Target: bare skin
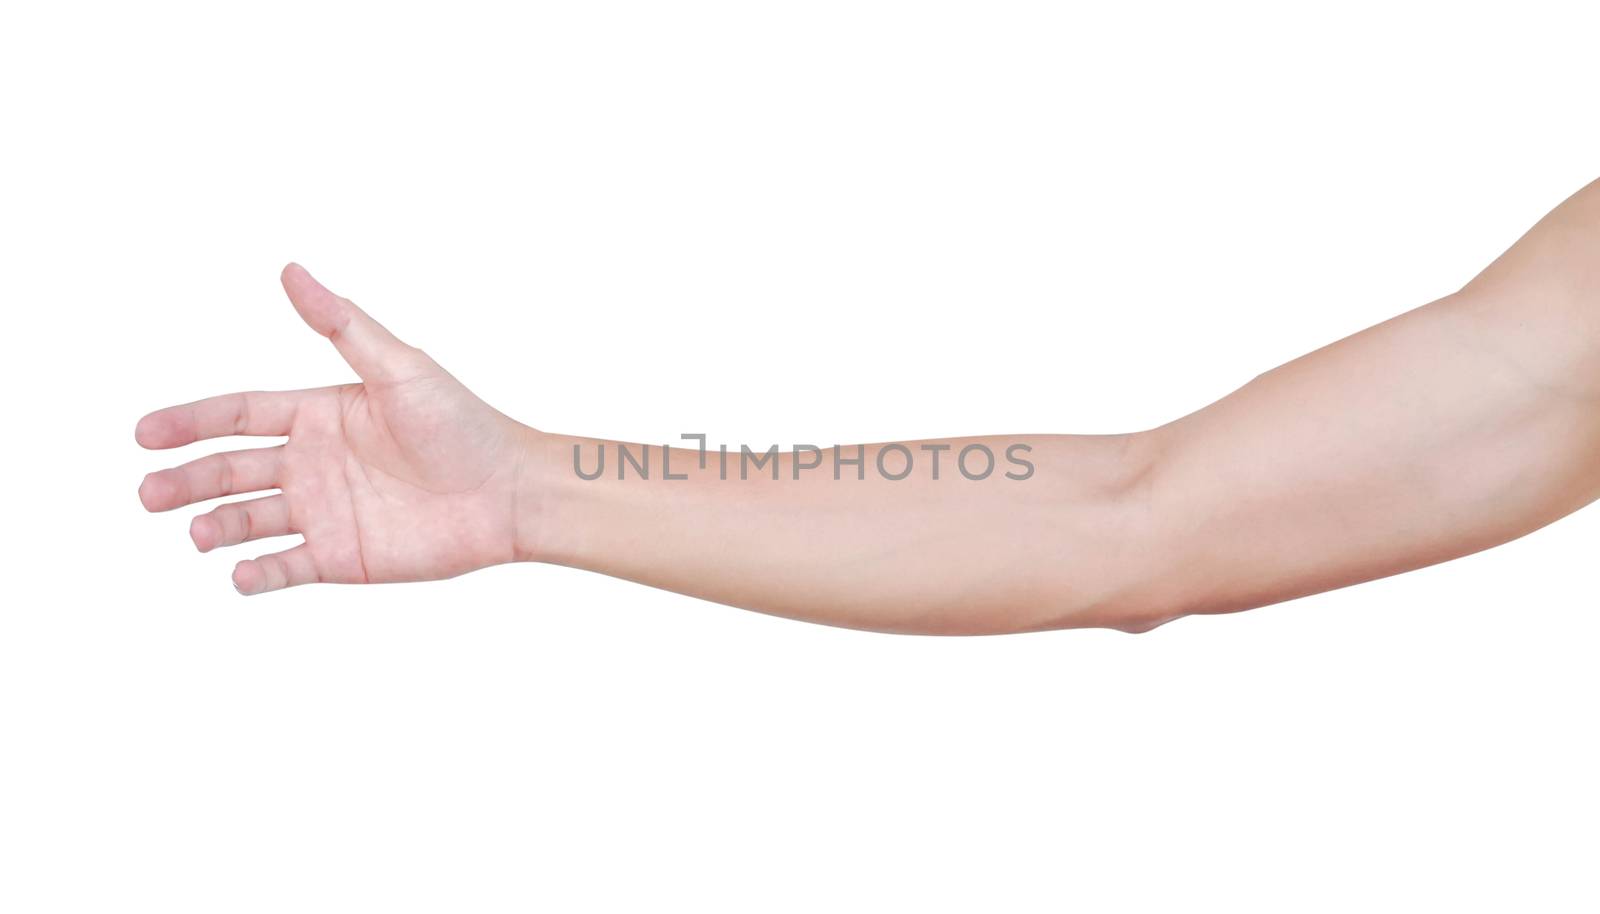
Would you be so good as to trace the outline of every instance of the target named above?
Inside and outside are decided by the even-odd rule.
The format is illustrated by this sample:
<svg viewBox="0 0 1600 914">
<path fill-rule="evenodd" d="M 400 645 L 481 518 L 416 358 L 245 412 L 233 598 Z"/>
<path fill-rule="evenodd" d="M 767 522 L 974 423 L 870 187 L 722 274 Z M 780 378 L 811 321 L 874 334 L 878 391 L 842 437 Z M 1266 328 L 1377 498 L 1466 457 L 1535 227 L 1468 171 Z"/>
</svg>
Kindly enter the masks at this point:
<svg viewBox="0 0 1600 914">
<path fill-rule="evenodd" d="M 280 494 L 221 506 L 194 519 L 190 536 L 202 551 L 264 537 L 301 533 L 306 541 L 292 549 L 239 563 L 233 577 L 239 591 L 250 594 L 311 582 L 370 583 L 439 579 L 514 559 L 517 481 L 531 431 L 489 407 L 421 352 L 404 345 L 352 305 L 328 292 L 297 265 L 283 272 L 284 285 L 305 321 L 336 344 L 363 382 L 295 392 L 253 392 L 218 397 L 152 413 L 137 424 L 136 439 L 147 448 L 168 448 L 227 434 L 289 436 L 284 446 L 221 453 L 147 476 L 139 493 L 149 510 L 168 510 L 218 496 L 278 487 Z"/>
<path fill-rule="evenodd" d="M 601 478 L 584 480 L 574 471 L 574 446 L 590 470 L 601 442 L 549 434 L 521 424 L 486 405 L 434 362 L 293 264 L 283 271 L 283 286 L 306 324 L 333 342 L 362 382 L 307 391 L 232 394 L 153 412 L 138 422 L 136 439 L 150 449 L 233 435 L 288 436 L 285 445 L 215 455 L 146 476 L 139 497 L 152 512 L 275 487 L 280 494 L 220 506 L 194 519 L 190 534 L 201 551 L 266 537 L 301 533 L 303 544 L 238 564 L 232 577 L 240 593 L 254 594 L 312 582 L 367 583 L 437 579 L 508 561 L 545 561 L 581 567 L 742 607 L 821 623 L 894 632 L 973 634 L 1093 626 L 1142 631 L 1184 615 L 1247 609 L 1445 561 L 1522 536 L 1600 497 L 1600 185 L 1597 181 L 1569 198 L 1463 289 L 1270 371 L 1211 406 L 1150 431 L 1110 436 L 1027 435 L 905 443 L 916 458 L 906 479 L 890 481 L 874 470 L 882 445 L 863 448 L 864 471 L 847 464 L 836 480 L 830 454 L 785 454 L 743 479 L 693 450 L 671 449 L 673 479 L 662 478 L 662 447 L 651 447 L 652 478 L 617 478 L 615 442 Z M 998 456 L 1017 444 L 1034 470 L 1026 479 L 1007 478 L 1005 462 L 982 481 L 957 475 L 954 455 L 979 443 Z M 883 454 L 892 473 L 904 465 L 895 451 Z M 928 457 L 943 457 L 939 479 Z"/>
</svg>

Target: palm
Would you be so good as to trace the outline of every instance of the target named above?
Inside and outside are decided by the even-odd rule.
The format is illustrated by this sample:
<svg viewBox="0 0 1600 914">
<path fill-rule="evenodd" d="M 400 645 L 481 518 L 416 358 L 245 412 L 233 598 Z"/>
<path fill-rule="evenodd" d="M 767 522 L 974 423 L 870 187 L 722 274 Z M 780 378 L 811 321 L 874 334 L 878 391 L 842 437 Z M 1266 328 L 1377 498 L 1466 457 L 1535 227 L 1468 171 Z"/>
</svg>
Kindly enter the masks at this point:
<svg viewBox="0 0 1600 914">
<path fill-rule="evenodd" d="M 151 510 L 165 510 L 208 498 L 269 488 L 281 488 L 281 494 L 222 506 L 196 519 L 190 531 L 202 551 L 268 536 L 301 533 L 306 543 L 286 551 L 239 563 L 234 583 L 247 594 L 312 581 L 356 583 L 436 579 L 514 558 L 514 496 L 523 427 L 489 407 L 424 354 L 399 342 L 352 304 L 329 293 L 296 266 L 285 270 L 284 284 L 302 317 L 334 341 L 364 382 L 306 391 L 234 394 L 156 412 L 142 420 L 136 435 L 148 447 L 169 447 L 228 434 L 288 435 L 283 446 L 218 454 L 149 476 L 140 495 Z"/>
<path fill-rule="evenodd" d="M 512 451 L 499 425 L 505 421 L 446 375 L 370 390 L 363 384 L 331 389 L 301 407 L 284 452 L 283 485 L 292 528 L 303 532 L 322 580 L 350 583 L 429 579 L 453 576 L 493 562 L 509 560 L 514 531 L 511 497 L 515 467 L 501 458 Z"/>
</svg>

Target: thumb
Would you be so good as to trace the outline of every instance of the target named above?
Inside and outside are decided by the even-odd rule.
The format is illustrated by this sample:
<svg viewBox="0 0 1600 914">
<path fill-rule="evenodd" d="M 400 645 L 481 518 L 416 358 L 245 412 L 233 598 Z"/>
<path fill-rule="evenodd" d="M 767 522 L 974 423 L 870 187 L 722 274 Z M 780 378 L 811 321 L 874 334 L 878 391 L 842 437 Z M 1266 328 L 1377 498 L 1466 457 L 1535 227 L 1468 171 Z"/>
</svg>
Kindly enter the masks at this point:
<svg viewBox="0 0 1600 914">
<path fill-rule="evenodd" d="M 364 381 L 377 382 L 395 379 L 402 366 L 410 363 L 415 351 L 392 335 L 389 331 L 349 300 L 336 295 L 321 284 L 298 264 L 291 263 L 282 270 L 281 281 L 288 296 L 299 314 L 312 329 L 331 340 L 342 356 Z"/>
</svg>

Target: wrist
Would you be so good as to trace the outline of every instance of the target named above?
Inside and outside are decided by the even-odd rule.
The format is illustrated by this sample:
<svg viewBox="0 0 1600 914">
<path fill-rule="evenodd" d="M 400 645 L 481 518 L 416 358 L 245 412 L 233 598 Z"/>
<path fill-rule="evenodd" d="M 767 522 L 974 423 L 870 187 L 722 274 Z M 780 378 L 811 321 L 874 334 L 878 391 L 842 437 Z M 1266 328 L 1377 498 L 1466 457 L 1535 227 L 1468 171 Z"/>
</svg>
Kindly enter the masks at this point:
<svg viewBox="0 0 1600 914">
<path fill-rule="evenodd" d="M 575 493 L 574 478 L 568 470 L 573 444 L 586 440 L 548 433 L 525 426 L 519 426 L 518 465 L 513 492 L 513 561 L 570 564 L 576 556 L 575 521 L 587 512 L 572 509 Z"/>
<path fill-rule="evenodd" d="M 545 545 L 548 487 L 545 480 L 549 472 L 549 435 L 531 427 L 518 423 L 515 438 L 515 469 L 511 494 L 511 509 L 513 539 L 512 550 L 513 562 L 543 562 L 548 551 Z"/>
</svg>

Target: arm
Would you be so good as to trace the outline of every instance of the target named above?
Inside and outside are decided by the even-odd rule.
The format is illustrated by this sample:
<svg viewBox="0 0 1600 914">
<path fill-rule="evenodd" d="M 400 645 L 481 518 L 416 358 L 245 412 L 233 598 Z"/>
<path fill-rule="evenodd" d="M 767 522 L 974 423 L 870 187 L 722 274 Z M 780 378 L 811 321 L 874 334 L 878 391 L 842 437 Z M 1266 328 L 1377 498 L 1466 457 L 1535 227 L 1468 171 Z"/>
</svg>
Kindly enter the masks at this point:
<svg viewBox="0 0 1600 914">
<path fill-rule="evenodd" d="M 1155 522 L 1151 547 L 1165 557 L 1134 612 L 1155 622 L 1178 615 L 1247 609 L 1422 567 L 1498 545 L 1544 526 L 1600 497 L 1600 181 L 1572 196 L 1462 290 L 1267 372 L 1229 397 L 1151 433 L 1151 471 L 1143 501 Z"/>
<path fill-rule="evenodd" d="M 1488 548 L 1546 524 L 1600 496 L 1600 189 L 1597 183 L 1567 200 L 1468 287 L 1276 369 L 1207 408 L 1152 431 L 1116 436 L 1031 435 L 865 447 L 862 467 L 842 462 L 836 480 L 832 451 L 791 453 L 742 475 L 736 451 L 725 479 L 714 447 L 703 468 L 696 450 L 651 448 L 652 477 L 617 472 L 617 444 L 549 435 L 518 424 L 486 406 L 435 364 L 294 266 L 285 270 L 284 286 L 306 322 L 337 345 L 364 383 L 311 391 L 230 395 L 160 411 L 142 419 L 135 435 L 146 447 L 169 447 L 228 434 L 289 435 L 286 446 L 214 456 L 146 477 L 140 496 L 151 511 L 256 489 L 279 488 L 283 493 L 197 517 L 190 533 L 201 550 L 265 536 L 302 532 L 305 544 L 237 566 L 234 584 L 246 594 L 315 581 L 368 582 L 438 578 L 505 561 L 536 560 L 577 566 L 752 609 L 837 625 L 900 632 L 977 633 L 1088 626 L 1142 630 L 1186 614 L 1241 610 L 1392 574 Z M 980 481 L 961 475 L 957 455 L 978 444 L 996 458 L 995 468 Z M 603 443 L 610 461 L 598 479 L 583 479 L 573 462 L 592 473 Z M 984 469 L 981 449 L 968 468 Z"/>
</svg>

